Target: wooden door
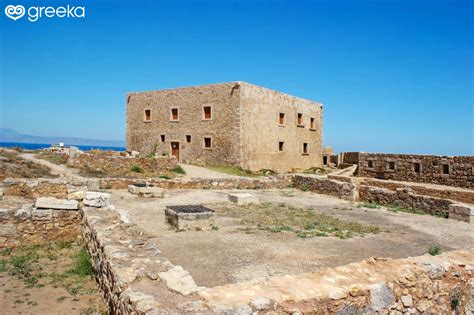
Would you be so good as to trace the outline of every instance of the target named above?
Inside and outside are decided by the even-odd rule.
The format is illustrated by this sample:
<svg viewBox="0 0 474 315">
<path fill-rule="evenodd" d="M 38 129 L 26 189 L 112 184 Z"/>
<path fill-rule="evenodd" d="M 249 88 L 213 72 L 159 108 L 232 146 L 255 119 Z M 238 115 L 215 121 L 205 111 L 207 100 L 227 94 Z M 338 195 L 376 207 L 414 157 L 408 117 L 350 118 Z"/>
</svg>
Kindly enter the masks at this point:
<svg viewBox="0 0 474 315">
<path fill-rule="evenodd" d="M 172 155 L 176 157 L 179 163 L 179 142 L 171 142 L 171 151 Z"/>
</svg>

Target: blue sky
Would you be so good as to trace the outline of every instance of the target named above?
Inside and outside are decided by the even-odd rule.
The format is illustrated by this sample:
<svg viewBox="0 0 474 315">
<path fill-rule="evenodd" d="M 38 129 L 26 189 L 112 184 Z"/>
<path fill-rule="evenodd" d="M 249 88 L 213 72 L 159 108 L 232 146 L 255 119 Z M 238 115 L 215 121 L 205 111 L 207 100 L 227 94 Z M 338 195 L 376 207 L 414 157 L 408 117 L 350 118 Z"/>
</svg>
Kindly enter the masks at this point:
<svg viewBox="0 0 474 315">
<path fill-rule="evenodd" d="M 4 128 L 11 128 L 23 133 L 47 136 L 73 136 L 123 141 L 125 134 L 125 93 L 129 92 L 231 81 L 245 81 L 324 103 L 324 143 L 333 146 L 336 151 L 359 151 L 425 153 L 455 155 L 474 155 L 473 70 L 473 1 L 187 1 L 24 1 L 8 2 L 2 1 L 0 14 L 1 54 L 0 124 Z M 78 4 L 86 7 L 86 17 L 82 19 L 41 18 L 33 24 L 24 18 L 14 21 L 6 18 L 3 11 L 7 4 L 21 4 L 26 7 L 47 5 Z"/>
</svg>

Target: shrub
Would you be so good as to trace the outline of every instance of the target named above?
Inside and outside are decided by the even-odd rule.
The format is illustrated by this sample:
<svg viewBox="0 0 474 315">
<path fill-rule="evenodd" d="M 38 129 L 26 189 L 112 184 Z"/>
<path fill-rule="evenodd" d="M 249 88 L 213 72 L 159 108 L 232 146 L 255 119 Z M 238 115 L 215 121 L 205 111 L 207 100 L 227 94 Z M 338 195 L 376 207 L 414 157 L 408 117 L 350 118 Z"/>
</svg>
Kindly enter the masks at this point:
<svg viewBox="0 0 474 315">
<path fill-rule="evenodd" d="M 169 176 L 165 175 L 159 175 L 158 177 L 162 179 L 168 180 L 173 179 Z"/>
<path fill-rule="evenodd" d="M 131 167 L 131 171 L 137 173 L 143 173 L 143 169 L 139 166 L 138 165 L 134 165 Z"/>
<path fill-rule="evenodd" d="M 433 256 L 439 255 L 441 252 L 441 248 L 440 246 L 436 244 L 437 245 L 431 245 L 428 249 L 428 253 Z"/>
<path fill-rule="evenodd" d="M 85 276 L 92 275 L 92 267 L 90 254 L 84 248 L 80 248 L 82 249 L 80 250 L 75 258 L 74 265 L 68 272 L 68 273 L 77 275 L 81 276 Z"/>
<path fill-rule="evenodd" d="M 177 165 L 171 169 L 171 171 L 179 174 L 184 174 L 182 175 L 186 174 L 185 170 L 179 165 Z"/>
</svg>

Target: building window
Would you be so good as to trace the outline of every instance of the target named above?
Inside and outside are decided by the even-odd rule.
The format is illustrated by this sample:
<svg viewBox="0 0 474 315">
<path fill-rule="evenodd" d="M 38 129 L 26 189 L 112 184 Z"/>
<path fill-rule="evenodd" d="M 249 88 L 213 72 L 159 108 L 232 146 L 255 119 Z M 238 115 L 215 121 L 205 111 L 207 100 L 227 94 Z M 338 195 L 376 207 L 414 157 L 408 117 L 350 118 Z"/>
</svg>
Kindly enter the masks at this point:
<svg viewBox="0 0 474 315">
<path fill-rule="evenodd" d="M 450 173 L 449 164 L 443 164 L 441 165 L 442 169 L 442 174 L 445 175 L 449 175 Z"/>
<path fill-rule="evenodd" d="M 368 160 L 367 163 L 367 167 L 369 168 L 373 168 L 373 160 Z"/>
<path fill-rule="evenodd" d="M 303 115 L 302 113 L 298 113 L 297 116 L 297 125 L 301 127 L 302 125 L 303 127 Z"/>
<path fill-rule="evenodd" d="M 419 162 L 415 162 L 413 165 L 414 171 L 416 173 L 420 173 L 421 171 L 421 164 Z"/>
<path fill-rule="evenodd" d="M 308 143 L 303 143 L 303 154 L 308 154 Z"/>
<path fill-rule="evenodd" d="M 280 141 L 279 144 L 279 151 L 284 151 L 284 142 Z"/>
<path fill-rule="evenodd" d="M 204 148 L 210 149 L 211 147 L 212 149 L 212 139 L 209 137 L 204 137 Z"/>
<path fill-rule="evenodd" d="M 279 113 L 279 125 L 285 125 L 285 113 Z"/>
<path fill-rule="evenodd" d="M 316 118 L 312 117 L 310 119 L 310 129 L 315 130 L 315 119 Z"/>
<path fill-rule="evenodd" d="M 389 161 L 387 167 L 388 165 L 388 169 L 391 170 L 395 170 L 395 162 L 391 161 Z"/>
<path fill-rule="evenodd" d="M 179 119 L 179 109 L 177 108 L 171 108 L 171 115 L 170 120 L 173 121 L 178 121 Z"/>
<path fill-rule="evenodd" d="M 144 112 L 144 121 L 147 121 L 148 122 L 152 120 L 152 118 L 151 109 L 145 109 Z"/>
<path fill-rule="evenodd" d="M 189 143 L 191 142 L 191 135 L 186 135 L 186 142 Z"/>
<path fill-rule="evenodd" d="M 212 118 L 212 110 L 211 106 L 204 106 L 203 109 L 203 119 L 207 120 L 211 120 Z"/>
<path fill-rule="evenodd" d="M 161 136 L 160 134 L 161 142 L 165 142 L 165 136 L 163 133 Z"/>
<path fill-rule="evenodd" d="M 328 157 L 327 156 L 323 156 L 323 165 L 327 165 L 328 163 Z"/>
</svg>

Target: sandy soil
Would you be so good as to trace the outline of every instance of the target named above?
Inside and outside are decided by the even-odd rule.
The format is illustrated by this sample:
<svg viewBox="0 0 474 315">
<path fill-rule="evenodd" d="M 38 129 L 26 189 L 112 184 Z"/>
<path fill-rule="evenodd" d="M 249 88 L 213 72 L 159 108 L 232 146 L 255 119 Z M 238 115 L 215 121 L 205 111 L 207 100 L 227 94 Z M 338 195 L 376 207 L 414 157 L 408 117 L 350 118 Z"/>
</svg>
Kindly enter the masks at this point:
<svg viewBox="0 0 474 315">
<path fill-rule="evenodd" d="M 358 208 L 356 204 L 328 196 L 293 190 L 247 191 L 257 196 L 261 202 L 283 203 L 304 208 L 312 207 L 316 212 L 329 214 L 341 219 L 378 226 L 382 229 L 382 233 L 347 239 L 341 239 L 334 237 L 319 237 L 303 239 L 290 232 L 274 233 L 260 231 L 248 234 L 239 230 L 240 221 L 219 210 L 219 205 L 227 204 L 227 190 L 176 190 L 168 191 L 169 196 L 162 199 L 145 199 L 134 196 L 125 191 L 113 191 L 112 203 L 130 213 L 133 221 L 153 235 L 158 247 L 173 264 L 180 265 L 190 272 L 199 286 L 213 286 L 244 281 L 266 277 L 272 275 L 293 274 L 341 265 L 375 256 L 398 258 L 425 254 L 430 245 L 439 244 L 443 251 L 474 247 L 474 230 L 472 224 L 430 216 L 388 211 L 386 208 L 378 209 Z M 217 211 L 216 225 L 220 228 L 216 231 L 190 231 L 177 233 L 169 229 L 164 220 L 164 206 L 176 204 L 204 204 Z"/>
</svg>

